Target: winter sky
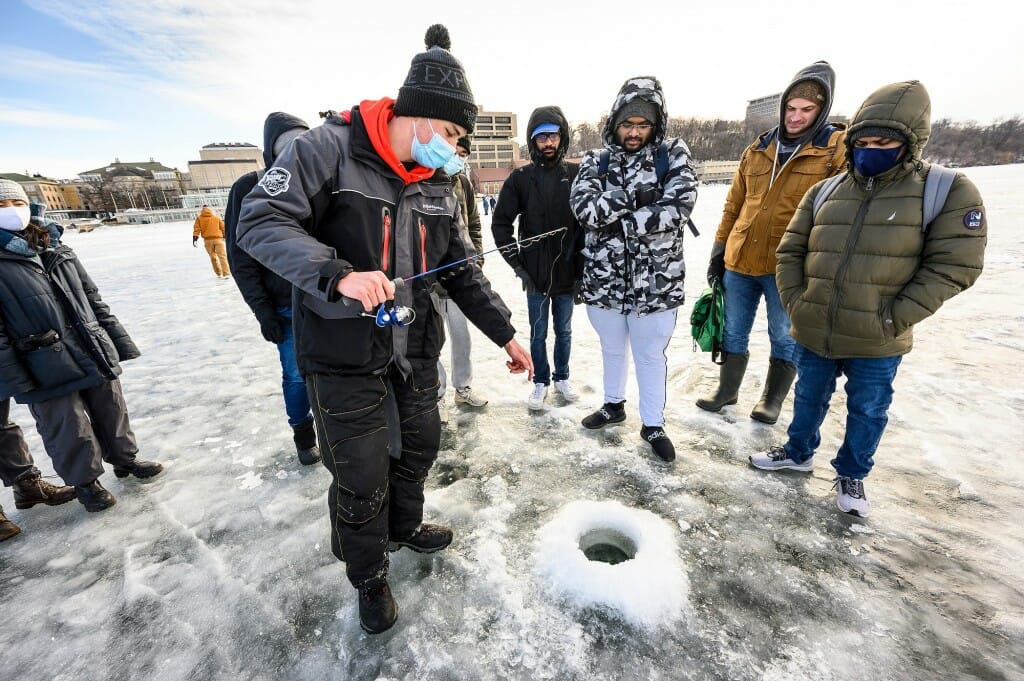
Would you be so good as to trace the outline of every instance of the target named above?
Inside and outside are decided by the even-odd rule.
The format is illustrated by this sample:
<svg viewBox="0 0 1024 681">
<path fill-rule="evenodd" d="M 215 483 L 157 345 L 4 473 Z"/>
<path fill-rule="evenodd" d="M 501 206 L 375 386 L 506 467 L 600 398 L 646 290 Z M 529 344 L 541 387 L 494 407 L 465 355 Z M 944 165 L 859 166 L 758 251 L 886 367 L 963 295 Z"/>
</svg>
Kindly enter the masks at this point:
<svg viewBox="0 0 1024 681">
<path fill-rule="evenodd" d="M 838 71 L 834 113 L 852 115 L 861 101 L 878 86 L 903 79 L 921 79 L 932 94 L 934 117 L 985 123 L 1024 113 L 1024 89 L 1018 85 L 1024 56 L 1017 25 L 994 0 L 965 3 L 942 0 L 774 5 L 745 0 L 727 3 L 570 1 L 559 3 L 524 0 L 502 7 L 468 3 L 353 3 L 330 0 L 252 0 L 242 3 L 226 0 L 3 0 L 0 82 L 0 172 L 34 172 L 61 179 L 111 162 L 156 160 L 183 171 L 206 143 L 249 142 L 261 146 L 262 122 L 269 111 L 284 110 L 315 124 L 319 110 L 347 108 L 361 100 L 396 95 L 428 25 L 440 21 L 450 28 L 453 53 L 463 62 L 478 103 L 489 111 L 513 111 L 522 126 L 537 105 L 560 104 L 573 125 L 597 121 L 609 108 L 621 83 L 630 76 L 653 73 L 663 81 L 670 115 L 741 119 L 748 100 L 781 91 L 798 69 L 824 58 Z"/>
</svg>

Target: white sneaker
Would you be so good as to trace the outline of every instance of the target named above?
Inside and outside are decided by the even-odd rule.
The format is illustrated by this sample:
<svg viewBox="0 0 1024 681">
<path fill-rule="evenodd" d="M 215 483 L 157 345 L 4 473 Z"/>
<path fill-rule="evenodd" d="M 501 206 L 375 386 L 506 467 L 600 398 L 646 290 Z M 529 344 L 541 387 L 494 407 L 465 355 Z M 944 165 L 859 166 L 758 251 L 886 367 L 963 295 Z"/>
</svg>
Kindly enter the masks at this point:
<svg viewBox="0 0 1024 681">
<path fill-rule="evenodd" d="M 488 401 L 478 397 L 472 393 L 472 389 L 468 386 L 456 389 L 455 400 L 456 403 L 464 404 L 470 407 L 477 408 L 481 408 L 487 405 Z"/>
<path fill-rule="evenodd" d="M 580 396 L 570 384 L 567 380 L 562 380 L 558 381 L 554 381 L 553 384 L 556 392 L 568 403 L 572 403 L 579 400 Z"/>
<path fill-rule="evenodd" d="M 813 469 L 813 458 L 810 458 L 805 461 L 798 463 L 791 459 L 789 455 L 782 446 L 775 446 L 766 451 L 757 453 L 748 457 L 751 464 L 755 467 L 764 470 L 781 470 L 785 469 L 803 472 L 811 472 Z"/>
<path fill-rule="evenodd" d="M 446 403 L 443 397 L 439 398 L 437 403 L 440 421 L 442 425 L 446 425 L 448 422 L 448 408 Z"/>
<path fill-rule="evenodd" d="M 534 388 L 528 400 L 528 408 L 534 411 L 541 410 L 547 395 L 548 389 L 547 385 L 540 383 L 535 383 Z"/>
<path fill-rule="evenodd" d="M 837 490 L 837 505 L 840 510 L 854 516 L 865 518 L 870 515 L 870 504 L 867 499 L 862 480 L 854 479 L 840 476 L 834 479 L 833 488 Z"/>
</svg>

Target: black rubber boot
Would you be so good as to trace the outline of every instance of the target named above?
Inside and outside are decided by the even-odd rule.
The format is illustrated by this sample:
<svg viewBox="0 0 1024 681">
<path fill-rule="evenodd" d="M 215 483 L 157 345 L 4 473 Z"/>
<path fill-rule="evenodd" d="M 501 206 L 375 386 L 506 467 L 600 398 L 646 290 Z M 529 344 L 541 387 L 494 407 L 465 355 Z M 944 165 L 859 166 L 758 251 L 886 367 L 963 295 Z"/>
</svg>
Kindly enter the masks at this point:
<svg viewBox="0 0 1024 681">
<path fill-rule="evenodd" d="M 381 633 L 392 627 L 397 620 L 398 614 L 397 604 L 392 595 L 386 579 L 375 579 L 360 586 L 358 600 L 359 615 L 361 628 L 369 634 L 376 634 Z"/>
<path fill-rule="evenodd" d="M 749 358 L 749 353 L 741 354 L 725 354 L 724 364 L 720 365 L 720 373 L 719 384 L 715 394 L 697 399 L 696 405 L 702 409 L 714 412 L 719 412 L 723 406 L 736 404 L 738 397 L 738 392 L 746 370 Z"/>
<path fill-rule="evenodd" d="M 297 455 L 302 465 L 312 465 L 321 461 L 321 455 L 317 443 L 314 422 L 311 418 L 309 421 L 298 425 L 293 428 L 293 438 L 296 448 Z"/>
<path fill-rule="evenodd" d="M 794 363 L 776 358 L 770 358 L 770 364 L 764 390 L 759 402 L 751 413 L 751 418 L 767 424 L 774 424 L 778 419 L 783 404 L 797 375 L 797 370 Z"/>
<path fill-rule="evenodd" d="M 116 498 L 101 485 L 98 480 L 93 480 L 92 482 L 81 485 L 76 485 L 75 489 L 78 499 L 85 507 L 88 512 L 96 512 L 104 510 L 116 504 Z"/>
</svg>

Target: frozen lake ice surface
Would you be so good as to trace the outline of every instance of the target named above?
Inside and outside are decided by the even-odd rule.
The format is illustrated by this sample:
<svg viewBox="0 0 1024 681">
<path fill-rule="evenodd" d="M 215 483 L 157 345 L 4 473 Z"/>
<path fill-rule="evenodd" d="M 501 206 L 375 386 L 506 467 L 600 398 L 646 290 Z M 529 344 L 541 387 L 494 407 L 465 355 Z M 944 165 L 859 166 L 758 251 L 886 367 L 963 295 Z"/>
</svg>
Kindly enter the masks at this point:
<svg viewBox="0 0 1024 681">
<path fill-rule="evenodd" d="M 1024 165 L 965 169 L 984 195 L 991 232 L 984 274 L 977 283 L 916 328 L 916 346 L 900 367 L 891 419 L 866 485 L 874 513 L 865 521 L 837 511 L 828 461 L 841 439 L 845 393 L 836 392 L 813 475 L 766 474 L 748 466 L 747 455 L 784 439 L 792 402 L 774 427 L 749 419 L 768 365 L 767 323 L 761 311 L 752 339 L 751 365 L 737 405 L 715 414 L 700 411 L 693 401 L 717 382 L 717 368 L 689 340 L 689 307 L 704 287 L 704 272 L 727 187 L 701 186 L 694 217 L 702 236 L 686 236 L 687 296 L 670 349 L 667 426 L 680 456 L 672 465 L 656 459 L 641 439 L 632 374 L 625 423 L 597 432 L 585 431 L 579 420 L 602 402 L 600 348 L 582 307 L 575 310 L 571 371 L 582 401 L 568 406 L 550 394 L 545 411 L 532 415 L 525 407 L 531 384 L 506 372 L 503 353 L 473 328 L 474 391 L 491 402 L 482 412 L 466 411 L 449 397 L 441 451 L 427 483 L 426 519 L 451 524 L 456 537 L 450 549 L 427 557 L 403 550 L 392 555 L 390 581 L 401 612 L 395 628 L 369 637 L 358 626 L 355 594 L 329 549 L 326 468 L 299 466 L 284 414 L 277 357 L 232 282 L 215 279 L 204 250 L 191 248 L 191 223 L 110 227 L 65 235 L 144 354 L 126 365 L 122 380 L 142 457 L 165 463 L 165 474 L 148 481 L 102 477 L 119 504 L 103 513 L 87 514 L 79 503 L 17 511 L 6 489 L 0 501 L 24 534 L 0 545 L 0 678 L 7 680 L 474 680 L 1024 679 L 1024 533 L 1020 520 L 1024 482 L 1023 287 Z M 652 570 L 600 579 L 577 565 L 580 536 L 609 508 L 611 527 L 656 543 Z M 525 295 L 501 257 L 488 255 L 484 270 L 509 305 L 521 344 L 528 346 Z M 25 406 L 12 409 L 44 474 L 53 472 Z"/>
</svg>

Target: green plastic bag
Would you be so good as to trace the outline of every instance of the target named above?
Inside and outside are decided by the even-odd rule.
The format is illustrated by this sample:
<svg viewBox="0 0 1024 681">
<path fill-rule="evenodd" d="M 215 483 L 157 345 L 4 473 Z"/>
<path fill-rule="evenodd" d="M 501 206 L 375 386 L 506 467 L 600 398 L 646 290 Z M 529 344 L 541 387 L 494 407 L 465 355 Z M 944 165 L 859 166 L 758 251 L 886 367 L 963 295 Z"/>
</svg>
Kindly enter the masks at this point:
<svg viewBox="0 0 1024 681">
<path fill-rule="evenodd" d="M 690 316 L 691 330 L 695 352 L 699 349 L 705 352 L 710 352 L 712 361 L 717 364 L 723 364 L 722 353 L 722 347 L 724 328 L 724 291 L 721 281 L 716 277 L 709 288 L 705 289 L 694 305 Z"/>
</svg>

